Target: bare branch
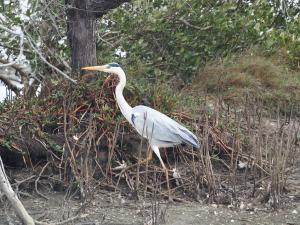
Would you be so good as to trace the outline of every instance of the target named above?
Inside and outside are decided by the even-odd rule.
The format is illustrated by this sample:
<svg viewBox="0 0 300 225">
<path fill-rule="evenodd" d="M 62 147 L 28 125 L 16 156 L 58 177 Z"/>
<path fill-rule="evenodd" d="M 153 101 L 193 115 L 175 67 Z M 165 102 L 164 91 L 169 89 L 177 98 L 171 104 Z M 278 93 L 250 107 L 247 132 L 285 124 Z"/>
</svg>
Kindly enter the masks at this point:
<svg viewBox="0 0 300 225">
<path fill-rule="evenodd" d="M 182 18 L 180 18 L 179 21 L 180 21 L 186 25 L 186 26 L 199 30 L 204 31 L 208 30 L 212 28 L 212 26 L 201 27 L 191 24 L 186 20 Z"/>
<path fill-rule="evenodd" d="M 23 77 L 27 77 L 30 75 L 28 74 L 24 71 L 24 69 L 21 65 L 15 64 L 12 65 L 10 65 L 11 67 L 17 71 L 19 72 L 17 73 L 21 74 L 19 75 Z M 2 64 L 2 65 L 6 65 L 10 63 L 5 60 L 1 59 L 0 59 L 0 64 L 1 62 Z M 1 64 L 0 65 L 1 66 Z"/>
<path fill-rule="evenodd" d="M 23 56 L 24 46 L 24 34 L 22 30 L 12 30 L 0 24 L 0 29 L 1 29 L 13 35 L 20 36 L 20 42 L 19 46 L 20 50 L 18 57 L 12 62 L 7 63 L 3 64 L 0 64 L 0 68 L 5 67 L 12 66 L 14 65 L 20 61 L 22 56 Z M 36 48 L 31 39 L 27 34 L 27 40 L 31 47 L 37 54 L 41 59 L 43 61 L 50 67 L 56 71 L 65 78 L 69 80 L 74 83 L 76 83 L 76 80 L 75 80 L 70 77 L 65 73 L 47 61 L 40 51 Z"/>
<path fill-rule="evenodd" d="M 6 86 L 17 94 L 19 94 L 22 88 L 16 84 L 22 84 L 22 82 L 25 86 L 24 80 L 25 81 L 28 79 L 29 75 L 25 70 L 24 72 L 24 66 L 23 66 L 19 64 L 14 64 L 10 66 L 10 67 L 17 71 L 20 76 L 20 77 L 15 75 L 15 73 L 4 72 L 0 73 L 0 79 Z M 0 59 L 0 64 L 1 62 L 4 66 L 5 65 L 9 64 L 9 62 L 5 60 Z"/>
<path fill-rule="evenodd" d="M 69 80 L 74 83 L 76 83 L 78 82 L 74 79 L 73 79 L 70 77 L 65 73 L 47 61 L 40 51 L 37 49 L 31 40 L 32 39 L 28 36 L 27 35 L 27 39 L 32 49 L 39 55 L 40 59 L 50 67 L 56 71 L 61 75 L 68 80 Z"/>
<path fill-rule="evenodd" d="M 24 34 L 22 30 L 21 29 L 17 30 L 14 31 L 14 30 L 9 29 L 6 27 L 0 24 L 0 29 L 1 29 L 13 35 L 21 37 L 20 38 L 19 49 L 20 49 L 19 53 L 16 59 L 12 62 L 4 64 L 0 64 L 0 68 L 11 66 L 17 63 L 21 60 L 22 55 L 23 57 L 24 43 Z"/>
<path fill-rule="evenodd" d="M 4 47 L 2 48 L 10 49 L 14 51 L 18 51 L 19 49 L 19 48 L 12 46 L 6 45 L 8 44 L 0 43 L 0 46 Z M 29 51 L 25 49 L 24 48 L 23 53 L 30 54 L 31 54 L 32 56 L 33 52 Z"/>
</svg>

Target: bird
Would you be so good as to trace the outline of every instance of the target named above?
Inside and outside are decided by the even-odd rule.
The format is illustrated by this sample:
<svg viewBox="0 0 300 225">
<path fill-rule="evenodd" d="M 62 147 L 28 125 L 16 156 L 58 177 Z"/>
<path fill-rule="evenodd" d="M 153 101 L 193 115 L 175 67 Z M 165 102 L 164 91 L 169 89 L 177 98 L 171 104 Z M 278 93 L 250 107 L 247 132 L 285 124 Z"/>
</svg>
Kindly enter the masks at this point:
<svg viewBox="0 0 300 225">
<path fill-rule="evenodd" d="M 159 148 L 173 147 L 184 143 L 192 146 L 198 149 L 200 148 L 200 143 L 196 135 L 182 125 L 161 112 L 147 106 L 141 105 L 131 107 L 125 99 L 123 93 L 126 83 L 126 75 L 121 66 L 117 63 L 111 63 L 99 66 L 90 66 L 81 68 L 82 70 L 97 71 L 118 75 L 119 81 L 115 89 L 115 95 L 116 101 L 121 112 L 128 122 L 134 127 L 138 134 L 147 139 L 151 150 L 148 155 L 146 161 L 152 159 L 152 151 L 156 154 L 165 172 L 169 196 L 169 200 L 172 200 L 170 192 L 169 179 L 168 170 L 163 161 L 160 154 Z"/>
</svg>

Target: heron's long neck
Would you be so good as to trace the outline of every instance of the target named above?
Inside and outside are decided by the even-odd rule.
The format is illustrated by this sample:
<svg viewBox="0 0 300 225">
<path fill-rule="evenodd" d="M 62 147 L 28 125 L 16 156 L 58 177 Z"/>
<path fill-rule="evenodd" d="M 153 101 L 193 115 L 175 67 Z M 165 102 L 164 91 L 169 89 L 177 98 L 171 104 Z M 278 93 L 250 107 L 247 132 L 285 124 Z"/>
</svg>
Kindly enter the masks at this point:
<svg viewBox="0 0 300 225">
<path fill-rule="evenodd" d="M 124 72 L 125 71 L 120 71 L 118 74 L 119 79 L 119 83 L 116 88 L 115 92 L 116 98 L 116 100 L 121 111 L 125 118 L 131 123 L 132 109 L 132 107 L 128 104 L 123 95 L 123 90 L 126 84 L 126 76 Z"/>
</svg>

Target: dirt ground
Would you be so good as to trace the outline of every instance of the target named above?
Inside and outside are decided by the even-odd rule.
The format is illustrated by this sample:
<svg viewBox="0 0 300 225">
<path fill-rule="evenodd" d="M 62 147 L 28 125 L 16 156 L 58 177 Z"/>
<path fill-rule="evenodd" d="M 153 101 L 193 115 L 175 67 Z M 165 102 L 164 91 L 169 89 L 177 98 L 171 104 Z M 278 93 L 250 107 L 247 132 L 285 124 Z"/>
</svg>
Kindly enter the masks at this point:
<svg viewBox="0 0 300 225">
<path fill-rule="evenodd" d="M 185 203 L 169 203 L 162 201 L 158 204 L 150 199 L 143 201 L 133 201 L 120 196 L 118 193 L 98 190 L 93 196 L 92 200 L 84 204 L 79 200 L 74 199 L 70 200 L 65 199 L 64 193 L 55 193 L 47 194 L 48 200 L 35 196 L 22 198 L 23 203 L 31 215 L 37 220 L 50 224 L 71 218 L 79 212 L 81 216 L 72 221 L 67 222 L 64 224 L 85 225 L 98 225 L 102 224 L 111 225 L 145 225 L 156 224 L 179 225 L 192 225 L 196 224 L 207 225 L 211 224 L 214 225 L 229 224 L 236 225 L 257 224 L 300 225 L 300 196 L 294 195 L 285 197 L 286 206 L 283 206 L 276 211 L 269 209 L 263 205 L 257 207 L 250 204 L 240 204 L 239 208 L 234 208 L 229 206 L 191 202 Z M 21 224 L 12 212 L 8 205 L 2 204 L 0 214 L 0 224 L 3 225 Z M 156 217 L 152 212 L 154 211 L 158 212 Z M 153 219 L 157 219 L 157 223 L 152 223 Z"/>
<path fill-rule="evenodd" d="M 74 195 L 70 197 L 70 193 L 40 190 L 48 199 L 41 197 L 34 191 L 28 191 L 17 190 L 25 207 L 35 220 L 41 221 L 45 224 L 96 225 L 156 225 L 160 224 L 173 225 L 221 225 L 225 224 L 240 225 L 256 224 L 267 225 L 271 224 L 278 225 L 300 225 L 300 160 L 288 179 L 286 188 L 288 190 L 282 198 L 281 204 L 277 210 L 270 209 L 267 205 L 260 202 L 256 202 L 251 199 L 240 200 L 235 206 L 229 205 L 208 204 L 203 202 L 181 202 L 169 203 L 162 199 L 147 198 L 143 200 L 131 200 L 126 196 L 121 196 L 119 192 L 97 188 L 93 191 L 93 195 L 84 203 Z M 0 194 L 0 225 L 17 225 L 21 224 L 10 207 L 8 202 Z M 29 175 L 23 173 L 23 177 L 29 177 Z M 68 219 L 76 217 L 73 221 Z M 67 220 L 64 224 L 59 222 Z"/>
</svg>

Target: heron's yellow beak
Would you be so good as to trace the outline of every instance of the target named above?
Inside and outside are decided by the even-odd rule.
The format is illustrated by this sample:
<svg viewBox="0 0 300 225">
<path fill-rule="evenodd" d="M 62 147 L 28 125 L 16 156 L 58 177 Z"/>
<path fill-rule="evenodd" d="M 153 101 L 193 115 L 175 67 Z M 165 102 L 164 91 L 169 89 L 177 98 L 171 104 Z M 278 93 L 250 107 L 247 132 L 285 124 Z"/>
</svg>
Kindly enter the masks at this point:
<svg viewBox="0 0 300 225">
<path fill-rule="evenodd" d="M 102 66 L 96 66 L 84 67 L 80 69 L 82 70 L 97 71 L 104 71 L 105 68 L 106 70 L 106 66 L 104 65 Z"/>
</svg>

